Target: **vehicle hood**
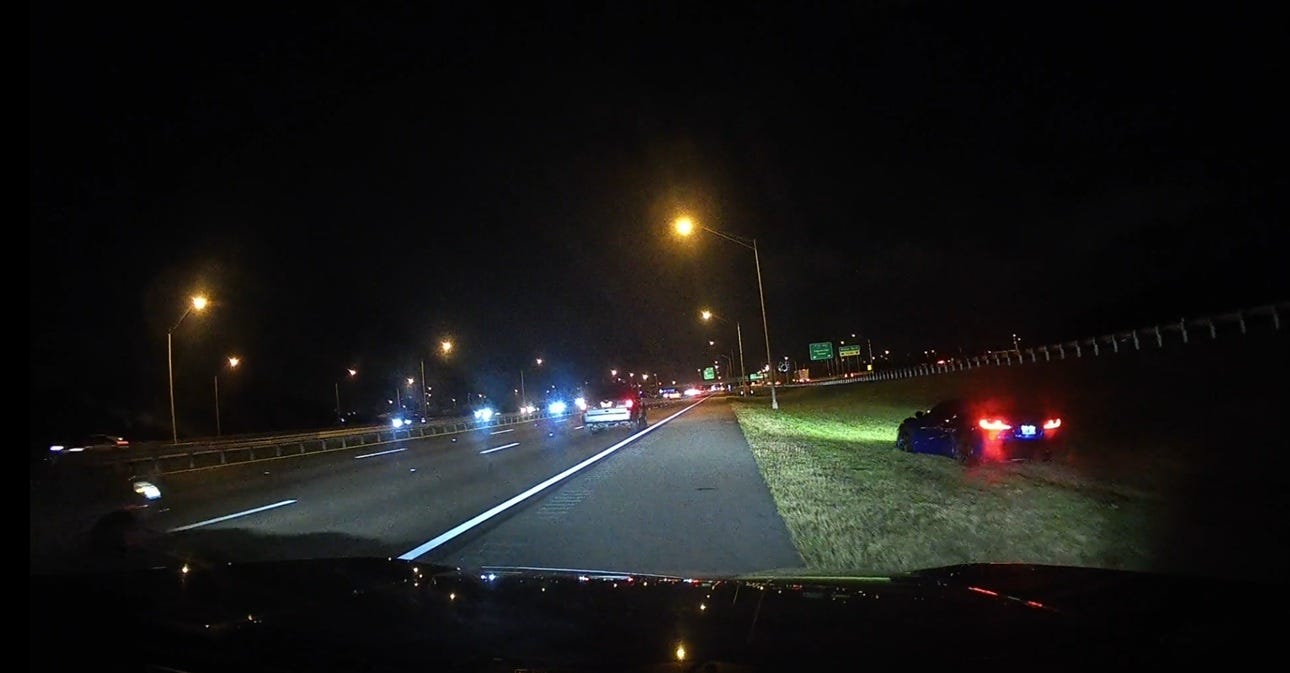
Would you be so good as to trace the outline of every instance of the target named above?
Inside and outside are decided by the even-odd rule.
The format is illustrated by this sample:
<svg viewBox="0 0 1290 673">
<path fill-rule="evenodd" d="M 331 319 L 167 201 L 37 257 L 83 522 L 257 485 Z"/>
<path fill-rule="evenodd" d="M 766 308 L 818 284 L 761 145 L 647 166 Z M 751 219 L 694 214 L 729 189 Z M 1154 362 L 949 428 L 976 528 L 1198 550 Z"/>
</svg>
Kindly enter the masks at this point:
<svg viewBox="0 0 1290 673">
<path fill-rule="evenodd" d="M 1284 586 L 1221 582 L 1101 570 L 1023 565 L 967 565 L 889 576 L 766 575 L 735 578 L 692 578 L 626 573 L 526 568 L 462 569 L 384 559 L 323 560 L 167 567 L 136 571 L 31 576 L 31 657 L 56 668 L 96 651 L 116 665 L 152 665 L 184 670 L 633 670 L 692 670 L 800 670 L 826 661 L 848 666 L 900 657 L 909 662 L 1008 665 L 1085 668 L 1090 665 L 1183 662 L 1205 652 L 1224 652 L 1228 662 L 1257 655 L 1273 641 L 1256 639 L 1258 610 L 1286 594 Z M 76 648 L 44 645 L 50 642 L 75 642 Z"/>
</svg>

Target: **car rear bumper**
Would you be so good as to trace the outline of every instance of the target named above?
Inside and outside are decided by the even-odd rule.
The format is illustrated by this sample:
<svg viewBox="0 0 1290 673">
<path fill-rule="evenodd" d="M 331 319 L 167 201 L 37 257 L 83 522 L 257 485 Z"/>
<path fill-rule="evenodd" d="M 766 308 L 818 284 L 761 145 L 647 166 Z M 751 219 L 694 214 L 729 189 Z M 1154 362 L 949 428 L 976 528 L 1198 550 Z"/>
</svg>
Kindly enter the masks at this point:
<svg viewBox="0 0 1290 673">
<path fill-rule="evenodd" d="M 1030 439 L 1008 438 L 997 441 L 1001 457 L 1009 459 L 1023 459 L 1039 457 L 1051 453 L 1055 443 L 1054 438 L 1044 437 Z"/>
<path fill-rule="evenodd" d="M 631 424 L 635 420 L 629 409 L 613 409 L 611 410 L 598 410 L 594 412 L 589 411 L 584 416 L 584 425 L 591 426 L 607 426 Z"/>
</svg>

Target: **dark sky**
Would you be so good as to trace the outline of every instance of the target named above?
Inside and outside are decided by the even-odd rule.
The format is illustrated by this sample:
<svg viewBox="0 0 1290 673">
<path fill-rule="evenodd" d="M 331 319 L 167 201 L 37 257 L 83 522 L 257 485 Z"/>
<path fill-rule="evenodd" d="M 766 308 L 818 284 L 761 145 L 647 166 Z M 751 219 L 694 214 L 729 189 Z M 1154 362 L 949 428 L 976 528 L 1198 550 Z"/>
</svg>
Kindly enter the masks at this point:
<svg viewBox="0 0 1290 673">
<path fill-rule="evenodd" d="M 732 329 L 698 324 L 696 310 L 706 305 L 742 324 L 750 367 L 764 361 L 752 255 L 711 235 L 680 243 L 667 227 L 677 214 L 759 241 L 774 354 L 806 359 L 806 343 L 858 334 L 896 352 L 987 348 L 1005 343 L 1012 331 L 1035 343 L 1285 298 L 1285 71 L 1278 17 L 1229 3 L 1190 8 L 1171 3 L 851 3 L 845 11 L 791 8 L 712 12 L 612 5 L 592 13 L 537 8 L 465 14 L 412 3 L 378 11 L 363 6 L 188 3 L 145 5 L 42 2 L 30 6 L 31 391 L 33 435 L 66 426 L 70 417 L 143 435 L 167 432 L 165 334 L 195 291 L 211 295 L 213 309 L 187 319 L 175 333 L 176 394 L 182 432 L 213 430 L 213 378 L 227 352 L 242 355 L 245 367 L 219 378 L 231 430 L 297 426 L 333 407 L 333 383 L 352 365 L 362 373 L 344 392 L 376 404 L 425 358 L 431 384 L 500 394 L 535 356 L 546 359 L 539 381 L 592 379 L 612 366 L 680 377 L 712 358 L 705 339 L 730 342 Z M 443 335 L 459 345 L 446 363 L 432 354 Z"/>
</svg>

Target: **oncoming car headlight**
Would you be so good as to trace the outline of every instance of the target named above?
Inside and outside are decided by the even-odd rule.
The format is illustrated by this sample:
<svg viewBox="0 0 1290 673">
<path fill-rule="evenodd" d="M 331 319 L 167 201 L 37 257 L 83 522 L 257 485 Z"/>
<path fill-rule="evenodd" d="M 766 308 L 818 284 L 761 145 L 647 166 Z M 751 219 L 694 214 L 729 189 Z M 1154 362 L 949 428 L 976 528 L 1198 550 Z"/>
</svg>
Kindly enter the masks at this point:
<svg viewBox="0 0 1290 673">
<path fill-rule="evenodd" d="M 491 420 L 495 413 L 493 409 L 489 408 L 483 408 L 475 411 L 474 414 L 474 418 L 478 420 L 485 421 Z"/>
<path fill-rule="evenodd" d="M 584 397 L 579 397 L 575 399 L 575 405 L 578 409 L 582 410 L 586 410 L 587 404 Z"/>
<path fill-rule="evenodd" d="M 133 489 L 135 493 L 143 496 L 149 500 L 156 500 L 161 498 L 161 493 L 159 488 L 150 482 L 141 480 L 134 482 Z"/>
<path fill-rule="evenodd" d="M 402 427 L 406 422 L 401 418 L 394 418 L 391 423 L 393 428 L 397 429 Z"/>
<path fill-rule="evenodd" d="M 564 401 L 558 400 L 551 402 L 548 406 L 548 413 L 555 415 L 560 415 L 565 413 L 567 409 L 567 405 Z"/>
</svg>

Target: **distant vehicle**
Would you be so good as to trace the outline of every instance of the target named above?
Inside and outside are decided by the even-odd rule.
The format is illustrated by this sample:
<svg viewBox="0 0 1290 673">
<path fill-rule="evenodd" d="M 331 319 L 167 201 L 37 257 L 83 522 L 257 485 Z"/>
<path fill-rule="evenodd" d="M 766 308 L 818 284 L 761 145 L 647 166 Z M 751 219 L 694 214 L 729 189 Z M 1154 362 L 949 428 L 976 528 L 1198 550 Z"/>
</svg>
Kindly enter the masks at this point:
<svg viewBox="0 0 1290 673">
<path fill-rule="evenodd" d="M 583 424 L 593 434 L 612 427 L 622 427 L 643 428 L 647 426 L 646 410 L 638 390 L 628 385 L 615 383 L 592 387 L 585 391 L 582 398 L 585 406 L 583 413 Z"/>
<path fill-rule="evenodd" d="M 487 423 L 493 421 L 498 414 L 496 406 L 488 400 L 482 400 L 470 406 L 471 417 L 476 421 Z"/>
<path fill-rule="evenodd" d="M 564 391 L 552 390 L 545 395 L 542 406 L 548 415 L 555 416 L 561 416 L 574 410 L 576 405 L 576 400 L 581 398 L 581 393 L 574 391 Z"/>
<path fill-rule="evenodd" d="M 1031 458 L 1050 459 L 1064 422 L 1058 414 L 1010 402 L 952 399 L 940 402 L 927 411 L 919 411 L 902 422 L 897 431 L 896 446 L 902 451 L 951 457 L 966 465 L 973 465 L 985 460 L 998 460 Z"/>
<path fill-rule="evenodd" d="M 682 397 L 682 393 L 673 387 L 660 388 L 659 395 L 660 397 L 666 399 L 679 399 Z"/>
<path fill-rule="evenodd" d="M 115 435 L 98 433 L 85 436 L 76 441 L 65 444 L 52 444 L 49 449 L 53 453 L 74 453 L 88 451 L 98 451 L 128 449 L 130 445 L 129 441 L 123 437 Z"/>
<path fill-rule="evenodd" d="M 426 417 L 418 413 L 407 412 L 409 413 L 392 415 L 390 418 L 390 424 L 393 429 L 405 429 L 420 424 L 424 424 L 428 421 Z"/>
</svg>

